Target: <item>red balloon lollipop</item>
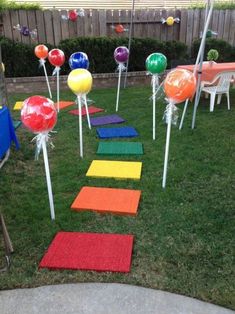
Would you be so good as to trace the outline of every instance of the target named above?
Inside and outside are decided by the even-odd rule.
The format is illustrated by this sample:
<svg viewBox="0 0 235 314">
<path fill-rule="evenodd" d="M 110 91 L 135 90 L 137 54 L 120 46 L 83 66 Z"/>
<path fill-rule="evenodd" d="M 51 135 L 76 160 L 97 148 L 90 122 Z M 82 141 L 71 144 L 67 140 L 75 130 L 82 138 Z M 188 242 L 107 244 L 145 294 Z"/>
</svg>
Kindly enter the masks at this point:
<svg viewBox="0 0 235 314">
<path fill-rule="evenodd" d="M 57 113 L 53 101 L 45 97 L 41 96 L 33 96 L 28 98 L 23 102 L 23 106 L 21 112 L 21 119 L 23 123 L 28 129 L 34 133 L 48 132 L 52 130 L 56 123 L 57 117 Z"/>
<path fill-rule="evenodd" d="M 123 26 L 124 25 L 119 24 L 115 26 L 115 29 L 116 33 L 123 33 L 125 30 Z"/>
<path fill-rule="evenodd" d="M 77 19 L 78 17 L 78 14 L 76 10 L 72 10 L 68 12 L 68 16 L 69 20 L 73 21 L 74 23 Z"/>
<path fill-rule="evenodd" d="M 63 51 L 59 49 L 52 49 L 48 54 L 48 59 L 51 64 L 56 67 L 59 67 L 63 65 L 65 61 L 65 56 Z"/>
</svg>

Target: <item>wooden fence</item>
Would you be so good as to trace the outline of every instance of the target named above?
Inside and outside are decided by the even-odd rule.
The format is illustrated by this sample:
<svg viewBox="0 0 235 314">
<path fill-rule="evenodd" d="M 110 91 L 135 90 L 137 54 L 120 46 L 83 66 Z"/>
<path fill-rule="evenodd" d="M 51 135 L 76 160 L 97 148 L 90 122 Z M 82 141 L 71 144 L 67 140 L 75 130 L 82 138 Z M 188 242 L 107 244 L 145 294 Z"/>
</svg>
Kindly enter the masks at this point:
<svg viewBox="0 0 235 314">
<path fill-rule="evenodd" d="M 62 16 L 67 14 L 67 10 L 48 10 L 42 11 L 38 10 L 34 11 L 16 10 L 1 12 L 2 35 L 13 40 L 25 43 L 49 43 L 55 46 L 63 39 L 86 36 L 128 37 L 128 31 L 121 34 L 115 34 L 114 25 L 121 24 L 128 30 L 130 26 L 130 10 L 94 10 L 85 10 L 85 17 L 78 17 L 76 22 L 63 19 Z M 192 42 L 195 38 L 199 38 L 203 28 L 205 16 L 205 10 L 196 9 L 192 10 L 183 9 L 179 10 L 170 9 L 166 10 L 154 9 L 135 10 L 133 25 L 133 37 L 149 37 L 158 39 L 164 41 L 179 40 L 190 47 Z M 209 28 L 218 33 L 217 38 L 225 40 L 235 46 L 235 10 L 214 10 L 211 22 Z M 37 29 L 37 37 L 34 41 L 28 36 L 22 36 L 19 31 L 13 29 L 18 23 L 22 26 L 27 26 L 30 30 Z M 170 26 L 161 23 L 161 18 L 166 18 L 170 16 L 178 17 L 180 22 Z"/>
</svg>

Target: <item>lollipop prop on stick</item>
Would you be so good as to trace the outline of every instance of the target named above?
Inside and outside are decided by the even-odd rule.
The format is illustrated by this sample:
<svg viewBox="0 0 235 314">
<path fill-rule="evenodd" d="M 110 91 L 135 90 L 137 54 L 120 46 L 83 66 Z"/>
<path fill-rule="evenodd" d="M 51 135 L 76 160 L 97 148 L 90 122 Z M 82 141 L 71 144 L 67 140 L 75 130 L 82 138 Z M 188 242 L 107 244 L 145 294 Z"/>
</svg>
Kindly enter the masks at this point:
<svg viewBox="0 0 235 314">
<path fill-rule="evenodd" d="M 53 197 L 51 182 L 50 173 L 46 143 L 49 141 L 49 133 L 55 125 L 57 120 L 57 115 L 56 110 L 52 101 L 42 96 L 33 96 L 28 98 L 23 102 L 23 106 L 21 112 L 21 119 L 24 125 L 32 132 L 36 134 L 36 143 L 37 147 L 35 156 L 37 158 L 42 148 L 43 153 L 47 184 L 49 200 L 50 207 L 51 219 L 53 220 L 55 219 L 55 215 Z"/>
<path fill-rule="evenodd" d="M 88 69 L 89 67 L 89 60 L 87 54 L 83 52 L 76 52 L 72 54 L 69 59 L 69 65 L 71 69 L 71 70 L 80 69 Z M 86 93 L 84 96 L 83 94 L 83 98 L 86 111 L 87 120 L 89 129 L 91 129 L 90 119 L 87 102 Z"/>
<path fill-rule="evenodd" d="M 189 98 L 192 98 L 196 90 L 196 80 L 195 75 L 191 72 L 187 70 L 181 69 L 175 69 L 168 74 L 164 82 L 164 87 L 165 93 L 169 102 L 166 108 L 164 115 L 165 120 L 167 124 L 167 130 L 165 152 L 164 165 L 162 187 L 165 188 L 166 186 L 166 181 L 168 164 L 169 150 L 170 138 L 171 128 L 171 124 L 176 124 L 178 116 L 177 111 L 178 110 L 175 104 L 180 103 L 184 101 Z"/>
<path fill-rule="evenodd" d="M 120 88 L 121 78 L 121 74 L 126 68 L 125 63 L 127 62 L 129 55 L 129 49 L 124 46 L 119 46 L 121 47 L 117 47 L 114 52 L 114 58 L 118 65 L 118 67 L 117 69 L 119 73 L 118 80 L 117 92 L 116 105 L 116 111 L 118 111 L 119 101 Z"/>
<path fill-rule="evenodd" d="M 80 148 L 80 157 L 84 158 L 83 157 L 83 145 L 82 124 L 82 109 L 81 111 L 82 103 L 82 99 L 91 90 L 92 84 L 92 78 L 91 74 L 88 70 L 84 69 L 76 69 L 71 71 L 68 77 L 67 83 L 72 92 L 77 96 L 78 107 L 79 113 L 79 128 Z"/>
<path fill-rule="evenodd" d="M 57 79 L 57 110 L 59 113 L 60 108 L 59 107 L 60 94 L 59 87 L 59 77 L 60 67 L 64 64 L 65 60 L 65 56 L 63 51 L 59 49 L 52 49 L 48 54 L 48 59 L 51 65 L 55 66 L 55 68 L 52 75 L 55 75 L 56 73 Z"/>
<path fill-rule="evenodd" d="M 159 74 L 163 73 L 165 71 L 167 64 L 167 60 L 165 56 L 163 54 L 159 53 L 154 53 L 150 55 L 149 55 L 146 60 L 146 68 L 148 72 L 148 73 L 152 74 L 152 89 L 153 109 L 153 140 L 155 140 L 156 136 L 156 89 L 159 85 Z"/>
<path fill-rule="evenodd" d="M 34 50 L 35 55 L 39 58 L 40 67 L 41 66 L 43 67 L 45 76 L 48 89 L 50 99 L 52 96 L 50 86 L 46 69 L 45 64 L 46 61 L 45 60 L 48 56 L 48 48 L 44 45 L 40 44 L 42 45 L 37 45 Z"/>
</svg>

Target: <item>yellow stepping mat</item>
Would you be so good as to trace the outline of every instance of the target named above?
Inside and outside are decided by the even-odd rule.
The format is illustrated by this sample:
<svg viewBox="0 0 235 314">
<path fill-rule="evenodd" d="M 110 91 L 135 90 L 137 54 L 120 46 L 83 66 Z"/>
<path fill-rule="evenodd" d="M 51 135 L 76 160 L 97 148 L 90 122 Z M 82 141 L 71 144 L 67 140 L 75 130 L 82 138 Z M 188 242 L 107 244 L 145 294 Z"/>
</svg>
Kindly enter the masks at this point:
<svg viewBox="0 0 235 314">
<path fill-rule="evenodd" d="M 17 101 L 14 106 L 13 110 L 21 110 L 23 105 L 23 101 Z"/>
<path fill-rule="evenodd" d="M 134 162 L 120 161 L 98 160 L 93 160 L 86 174 L 86 176 L 93 177 L 97 177 L 123 179 L 134 179 L 139 180 L 141 176 L 141 174 L 142 162 Z"/>
</svg>

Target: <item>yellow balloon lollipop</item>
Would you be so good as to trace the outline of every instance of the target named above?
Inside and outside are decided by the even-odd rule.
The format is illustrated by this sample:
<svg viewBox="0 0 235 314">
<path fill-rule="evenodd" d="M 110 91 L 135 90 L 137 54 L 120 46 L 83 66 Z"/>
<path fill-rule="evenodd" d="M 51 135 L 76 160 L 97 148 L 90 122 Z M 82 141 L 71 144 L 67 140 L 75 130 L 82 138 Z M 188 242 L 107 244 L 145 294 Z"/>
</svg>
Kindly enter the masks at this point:
<svg viewBox="0 0 235 314">
<path fill-rule="evenodd" d="M 166 21 L 166 22 L 168 26 L 172 26 L 174 23 L 174 18 L 171 16 L 167 18 Z"/>
<path fill-rule="evenodd" d="M 92 78 L 91 74 L 88 70 L 84 69 L 74 69 L 76 70 L 72 70 L 69 75 L 67 81 L 67 83 L 72 92 L 78 96 L 79 95 L 83 95 L 89 93 L 90 89 L 91 91 L 92 83 Z"/>
</svg>

